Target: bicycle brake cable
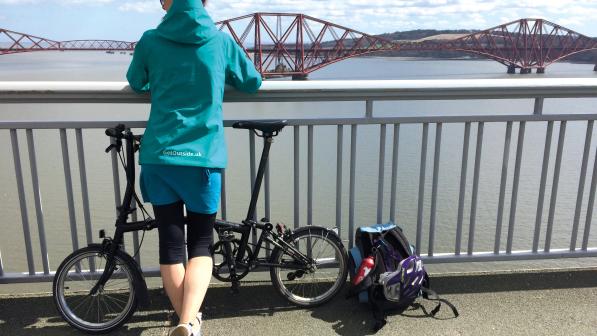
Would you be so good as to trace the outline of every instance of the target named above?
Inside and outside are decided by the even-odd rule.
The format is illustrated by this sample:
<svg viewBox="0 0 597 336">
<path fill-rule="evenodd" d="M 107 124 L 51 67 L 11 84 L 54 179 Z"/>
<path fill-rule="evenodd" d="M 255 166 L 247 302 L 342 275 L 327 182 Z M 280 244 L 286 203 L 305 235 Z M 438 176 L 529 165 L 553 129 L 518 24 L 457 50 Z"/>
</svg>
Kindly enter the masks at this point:
<svg viewBox="0 0 597 336">
<path fill-rule="evenodd" d="M 140 250 L 143 243 L 146 230 L 143 230 L 143 232 L 142 237 L 137 249 L 134 254 L 133 257 L 133 259 L 137 256 Z"/>
<path fill-rule="evenodd" d="M 127 186 L 131 186 L 133 194 L 133 196 L 137 204 L 141 209 L 143 216 L 144 220 L 148 218 L 152 218 L 147 211 L 140 200 L 133 186 L 132 187 L 128 177 L 129 176 L 126 176 L 127 184 Z M 127 167 L 125 163 L 121 152 L 117 152 L 122 166 L 125 171 L 125 175 L 126 175 Z"/>
</svg>

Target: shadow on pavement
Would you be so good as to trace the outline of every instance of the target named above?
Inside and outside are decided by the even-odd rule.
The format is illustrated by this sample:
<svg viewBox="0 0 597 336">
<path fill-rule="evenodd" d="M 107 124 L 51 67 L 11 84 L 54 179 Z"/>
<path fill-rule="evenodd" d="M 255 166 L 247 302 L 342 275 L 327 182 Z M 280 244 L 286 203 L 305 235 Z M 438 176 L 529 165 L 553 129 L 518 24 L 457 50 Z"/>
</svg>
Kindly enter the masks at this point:
<svg viewBox="0 0 597 336">
<path fill-rule="evenodd" d="M 232 295 L 228 287 L 211 287 L 208 291 L 202 311 L 207 320 L 214 320 L 215 325 L 224 325 L 227 318 L 246 317 L 265 317 L 281 314 L 282 323 L 294 323 L 283 319 L 291 316 L 307 314 L 314 318 L 329 323 L 336 334 L 345 336 L 372 335 L 373 321 L 370 306 L 357 303 L 356 298 L 344 299 L 348 286 L 335 298 L 322 306 L 309 309 L 298 308 L 292 305 L 277 293 L 271 283 L 250 283 L 241 285 L 239 294 Z M 512 274 L 431 276 L 431 287 L 441 295 L 546 289 L 597 287 L 597 269 L 535 273 L 516 273 Z M 0 297 L 0 335 L 52 336 L 57 335 L 83 335 L 64 322 L 55 309 L 52 297 L 42 293 L 43 296 Z M 124 326 L 109 334 L 126 336 L 153 335 L 165 336 L 173 318 L 168 300 L 161 289 L 150 290 L 151 302 L 150 307 L 139 309 Z M 390 316 L 400 315 L 407 319 L 429 318 L 427 313 L 433 309 L 435 305 L 432 301 L 419 300 L 419 305 L 403 312 L 392 312 Z M 276 320 L 264 319 L 249 319 L 257 323 L 271 323 Z M 451 317 L 446 308 L 446 318 Z M 216 321 L 223 320 L 221 324 Z"/>
</svg>

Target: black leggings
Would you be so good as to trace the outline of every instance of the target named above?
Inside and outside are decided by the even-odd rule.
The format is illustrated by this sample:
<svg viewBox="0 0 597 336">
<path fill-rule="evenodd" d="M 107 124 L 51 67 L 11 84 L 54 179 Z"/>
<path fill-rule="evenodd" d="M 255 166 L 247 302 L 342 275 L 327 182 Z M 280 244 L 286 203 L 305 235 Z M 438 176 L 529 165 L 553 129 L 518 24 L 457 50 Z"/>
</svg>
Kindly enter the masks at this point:
<svg viewBox="0 0 597 336">
<path fill-rule="evenodd" d="M 180 201 L 175 203 L 166 205 L 153 206 L 155 217 L 158 222 L 159 242 L 159 260 L 160 264 L 176 264 L 183 263 L 184 259 L 184 228 L 185 220 L 183 210 L 184 202 Z M 187 231 L 187 247 L 188 259 L 200 256 L 209 256 L 211 255 L 209 250 L 213 242 L 213 231 L 216 214 L 203 214 L 191 212 L 187 208 L 187 216 L 188 220 Z"/>
</svg>

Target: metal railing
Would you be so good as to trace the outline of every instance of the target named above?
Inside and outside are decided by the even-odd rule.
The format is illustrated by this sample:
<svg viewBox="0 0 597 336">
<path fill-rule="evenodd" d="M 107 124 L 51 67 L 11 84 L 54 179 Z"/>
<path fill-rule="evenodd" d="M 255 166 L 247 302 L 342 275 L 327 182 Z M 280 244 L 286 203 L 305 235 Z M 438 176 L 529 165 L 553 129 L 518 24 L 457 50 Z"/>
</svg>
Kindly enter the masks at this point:
<svg viewBox="0 0 597 336">
<path fill-rule="evenodd" d="M 597 182 L 597 160 L 594 160 L 583 231 L 579 232 L 594 124 L 597 114 L 543 114 L 543 103 L 546 98 L 566 98 L 597 97 L 597 79 L 528 79 L 349 81 L 266 82 L 258 94 L 249 95 L 230 90 L 226 91 L 226 102 L 280 102 L 359 101 L 366 102 L 362 117 L 289 119 L 289 128 L 293 129 L 294 179 L 287 187 L 294 186 L 294 226 L 304 225 L 300 220 L 300 167 L 298 154 L 301 150 L 300 128 L 307 127 L 307 224 L 311 224 L 313 216 L 314 128 L 325 125 L 337 127 L 335 223 L 346 234 L 349 247 L 353 245 L 355 225 L 355 202 L 357 131 L 361 125 L 379 125 L 379 147 L 373 145 L 370 150 L 378 150 L 377 222 L 383 222 L 384 199 L 388 182 L 386 176 L 387 127 L 393 130 L 391 165 L 389 220 L 396 221 L 399 142 L 400 127 L 404 124 L 418 124 L 422 125 L 416 231 L 414 242 L 427 263 L 541 259 L 597 256 L 597 247 L 589 247 L 589 240 Z M 17 191 L 18 195 L 24 240 L 22 245 L 27 259 L 27 270 L 20 273 L 4 273 L 0 245 L 0 283 L 51 280 L 52 274 L 48 260 L 48 251 L 33 130 L 59 129 L 72 244 L 73 249 L 79 248 L 78 230 L 84 230 L 87 243 L 92 243 L 88 182 L 82 135 L 83 129 L 99 129 L 113 126 L 115 121 L 16 121 L 0 120 L 0 130 L 9 130 Z M 134 94 L 123 82 L 0 82 L 0 105 L 18 108 L 18 104 L 83 103 L 89 104 L 148 103 L 150 97 Z M 463 145 L 454 249 L 452 253 L 436 253 L 435 246 L 437 199 L 443 124 L 464 124 Z M 547 127 L 532 249 L 523 251 L 513 249 L 514 229 L 516 225 L 516 210 L 526 124 L 530 122 L 545 122 Z M 495 225 L 494 251 L 475 251 L 476 215 L 485 123 L 506 123 L 496 223 L 483 223 L 483 225 Z M 567 122 L 586 121 L 586 131 L 574 218 L 569 234 L 570 243 L 567 249 L 552 249 L 551 244 L 561 162 Z M 373 108 L 373 101 L 513 99 L 513 98 L 535 99 L 534 110 L 530 114 L 498 115 L 473 115 L 376 117 Z M 35 212 L 43 272 L 35 267 L 22 163 L 18 132 L 25 132 Z M 539 250 L 539 244 L 553 130 L 556 123 L 559 129 L 544 248 Z M 464 214 L 471 131 L 473 124 L 477 125 L 467 247 L 463 249 Z M 82 201 L 80 209 L 75 209 L 67 132 L 74 129 Z M 430 216 L 428 226 L 424 221 L 427 156 L 430 124 L 435 126 Z M 343 173 L 344 127 L 350 127 L 349 193 L 347 226 L 343 217 Z M 513 124 L 518 124 L 518 131 L 510 200 L 505 199 Z M 113 151 L 112 160 L 115 204 L 120 203 L 120 182 L 117 157 Z M 270 215 L 270 174 L 267 170 L 264 187 L 265 217 Z M 250 177 L 255 176 L 255 137 L 250 136 Z M 222 218 L 227 218 L 226 185 L 224 176 L 221 209 Z M 421 250 L 424 228 L 429 231 L 427 250 Z M 145 121 L 127 121 L 129 127 L 144 128 Z M 83 224 L 77 223 L 74 212 L 83 210 Z M 502 230 L 507 230 L 506 249 L 502 250 Z M 504 207 L 510 201 L 510 213 L 505 224 Z M 155 267 L 143 267 L 150 275 L 157 274 Z M 135 248 L 140 243 L 137 234 L 133 237 Z M 234 120 L 225 120 L 225 126 L 230 126 Z"/>
</svg>

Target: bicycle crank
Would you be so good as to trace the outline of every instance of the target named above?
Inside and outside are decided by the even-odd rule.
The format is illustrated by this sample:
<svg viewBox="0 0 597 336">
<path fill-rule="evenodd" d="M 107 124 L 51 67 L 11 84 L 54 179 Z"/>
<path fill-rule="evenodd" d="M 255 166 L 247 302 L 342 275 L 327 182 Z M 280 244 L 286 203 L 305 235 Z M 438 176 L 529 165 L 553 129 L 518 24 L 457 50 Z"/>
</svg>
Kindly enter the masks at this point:
<svg viewBox="0 0 597 336">
<path fill-rule="evenodd" d="M 235 268 L 236 278 L 232 279 L 230 271 L 230 267 L 227 262 L 226 254 L 223 241 L 218 241 L 212 248 L 212 254 L 213 266 L 212 275 L 217 279 L 224 282 L 231 282 L 240 280 L 248 274 L 250 270 L 249 265 L 249 261 L 252 257 L 252 252 L 248 246 L 245 249 L 244 257 L 241 262 L 236 262 Z M 235 260 L 239 252 L 240 240 L 234 239 L 230 241 L 233 249 L 231 258 Z"/>
</svg>

